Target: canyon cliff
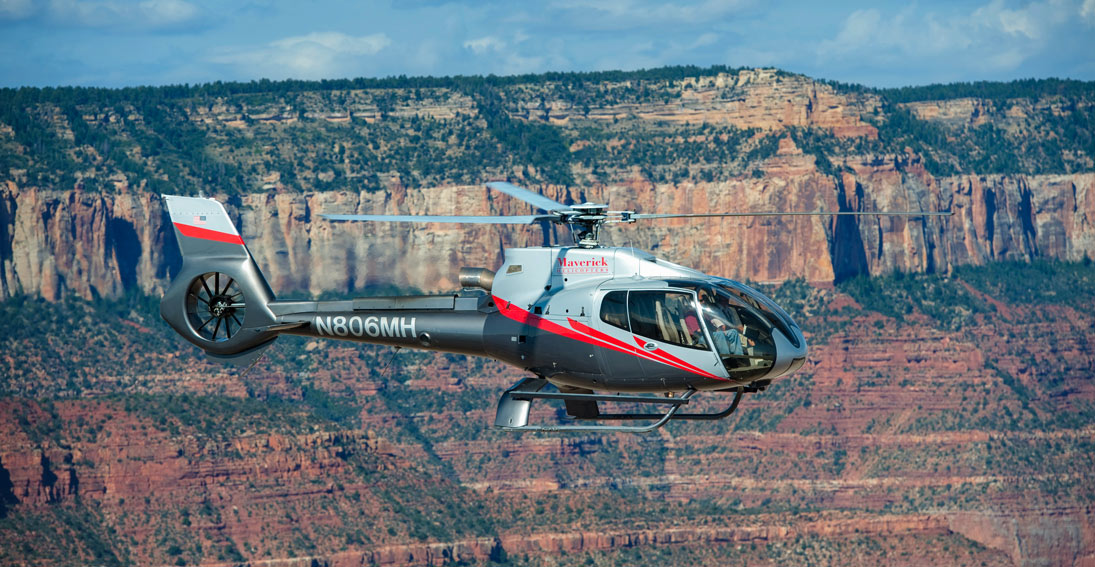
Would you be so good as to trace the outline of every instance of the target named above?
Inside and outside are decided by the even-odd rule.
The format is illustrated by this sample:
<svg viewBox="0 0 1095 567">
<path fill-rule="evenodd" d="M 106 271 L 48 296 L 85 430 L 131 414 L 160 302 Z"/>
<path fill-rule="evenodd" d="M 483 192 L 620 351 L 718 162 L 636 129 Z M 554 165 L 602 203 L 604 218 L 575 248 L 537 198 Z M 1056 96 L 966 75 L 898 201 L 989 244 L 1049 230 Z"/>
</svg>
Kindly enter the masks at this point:
<svg viewBox="0 0 1095 567">
<path fill-rule="evenodd" d="M 621 184 L 575 190 L 548 187 L 546 193 L 563 203 L 585 199 L 624 204 L 637 211 L 701 213 L 720 211 L 903 210 L 954 211 L 950 218 L 804 218 L 653 221 L 605 230 L 605 243 L 646 249 L 665 259 L 725 277 L 770 282 L 799 278 L 825 285 L 859 275 L 879 275 L 896 271 L 949 273 L 955 266 L 1005 260 L 1057 259 L 1075 261 L 1095 255 L 1095 174 L 1016 176 L 960 176 L 936 179 L 919 167 L 914 157 L 900 156 L 883 165 L 852 164 L 853 170 L 835 179 L 815 172 L 809 155 L 773 158 L 766 178 L 660 186 L 638 179 Z M 456 273 L 462 266 L 500 266 L 503 247 L 543 244 L 540 228 L 470 227 L 457 225 L 333 224 L 318 217 L 324 213 L 389 214 L 526 214 L 529 207 L 476 186 L 452 186 L 421 190 L 395 189 L 386 193 L 333 191 L 317 193 L 282 191 L 226 199 L 251 251 L 276 292 L 347 292 L 378 283 L 440 292 L 456 288 Z M 180 260 L 161 200 L 147 191 L 129 188 L 108 194 L 75 191 L 22 190 L 10 183 L 0 191 L 0 237 L 5 237 L 0 292 L 7 296 L 26 293 L 54 300 L 69 292 L 85 298 L 119 296 L 129 289 L 161 294 Z M 787 173 L 798 161 L 801 172 Z"/>
<path fill-rule="evenodd" d="M 35 565 L 101 563 L 236 565 L 440 565 L 464 562 L 560 565 L 627 558 L 638 564 L 759 563 L 798 560 L 847 564 L 1087 565 L 1095 559 L 1095 511 L 1091 507 L 1092 436 L 1095 270 L 1079 265 L 1056 269 L 1014 263 L 1006 286 L 987 268 L 963 268 L 953 276 L 911 275 L 886 279 L 874 293 L 850 287 L 851 294 L 792 283 L 772 291 L 805 324 L 812 357 L 798 374 L 744 400 L 737 413 L 724 421 L 673 423 L 653 435 L 516 435 L 489 429 L 497 396 L 525 373 L 493 362 L 427 353 L 392 356 L 390 349 L 284 337 L 251 372 L 235 370 L 206 361 L 159 323 L 153 308 L 39 301 L 4 321 L 3 389 L 20 395 L 0 399 L 0 559 Z M 704 412 L 721 409 L 728 400 L 711 395 L 696 402 Z M 1024 297 L 1052 297 L 1032 310 Z M 534 419 L 554 420 L 553 411 L 541 407 Z"/>
<path fill-rule="evenodd" d="M 611 208 L 642 212 L 879 211 L 954 211 L 948 218 L 771 218 L 656 221 L 607 229 L 605 243 L 643 248 L 671 261 L 730 278 L 772 282 L 796 278 L 827 285 L 853 277 L 899 271 L 949 273 L 955 266 L 1040 258 L 1076 261 L 1095 255 L 1095 163 L 1089 143 L 1095 138 L 1095 97 L 1085 89 L 1059 94 L 1048 82 L 1043 93 L 998 87 L 1008 97 L 931 99 L 931 87 L 919 94 L 851 89 L 771 69 L 669 69 L 621 75 L 581 75 L 517 84 L 476 79 L 435 79 L 434 84 L 360 83 L 319 87 L 269 85 L 265 91 L 206 86 L 168 96 L 127 99 L 110 92 L 17 92 L 0 117 L 0 151 L 11 167 L 0 173 L 0 295 L 119 297 L 129 290 L 159 294 L 180 262 L 158 193 L 204 194 L 225 200 L 276 292 L 347 292 L 377 283 L 433 291 L 453 289 L 460 266 L 498 267 L 503 247 L 543 244 L 541 228 L 331 224 L 319 218 L 320 213 L 486 214 L 527 213 L 530 207 L 505 195 L 490 195 L 480 183 L 501 177 L 522 183 L 563 203 L 607 202 Z"/>
<path fill-rule="evenodd" d="M 4 91 L 0 112 L 0 476 L 0 563 L 30 565 L 364 566 L 642 564 L 1095 566 L 1095 379 L 1095 160 L 1095 90 L 1091 85 L 1044 82 L 876 90 L 837 85 L 775 70 L 718 68 L 506 78 L 454 78 L 211 85 L 131 91 L 65 89 Z M 499 394 L 528 373 L 481 359 L 284 336 L 249 370 L 215 365 L 164 326 L 155 306 L 182 260 L 159 194 L 202 194 L 223 200 L 275 293 L 345 297 L 369 287 L 452 291 L 460 266 L 498 267 L 503 248 L 566 241 L 539 228 L 328 223 L 324 213 L 529 214 L 530 206 L 481 186 L 491 179 L 510 179 L 566 204 L 591 201 L 640 212 L 950 210 L 952 217 L 663 220 L 605 228 L 604 243 L 638 248 L 712 274 L 753 280 L 803 326 L 811 356 L 796 374 L 746 398 L 733 416 L 716 422 L 674 422 L 652 435 L 514 435 L 489 428 Z M 720 411 L 729 400 L 705 394 L 697 410 Z M 545 406 L 533 415 L 538 422 L 560 418 Z"/>
</svg>

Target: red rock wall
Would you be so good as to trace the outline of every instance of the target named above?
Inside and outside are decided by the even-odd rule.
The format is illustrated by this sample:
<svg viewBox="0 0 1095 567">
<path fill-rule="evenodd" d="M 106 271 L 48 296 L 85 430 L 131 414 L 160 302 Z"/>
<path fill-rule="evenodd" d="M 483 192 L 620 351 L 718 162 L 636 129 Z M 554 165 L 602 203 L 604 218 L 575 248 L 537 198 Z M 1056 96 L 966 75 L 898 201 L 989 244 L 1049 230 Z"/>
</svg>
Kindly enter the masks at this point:
<svg viewBox="0 0 1095 567">
<path fill-rule="evenodd" d="M 922 219 L 882 218 L 770 218 L 654 221 L 605 229 L 606 244 L 639 246 L 672 261 L 728 277 L 770 282 L 801 276 L 812 282 L 830 282 L 861 273 L 881 274 L 895 270 L 945 272 L 954 266 L 1009 259 L 1056 258 L 1075 261 L 1095 254 L 1095 174 L 1023 176 L 963 176 L 935 179 L 911 156 L 896 156 L 881 164 L 849 163 L 853 171 L 837 179 L 817 173 L 812 157 L 788 152 L 769 160 L 767 177 L 726 182 L 655 186 L 643 180 L 587 189 L 583 194 L 548 187 L 546 192 L 558 200 L 602 200 L 617 208 L 665 212 L 861 210 L 953 210 L 953 217 Z M 331 224 L 317 218 L 320 213 L 526 214 L 528 206 L 480 187 L 447 187 L 413 192 L 396 187 L 389 193 L 276 193 L 247 195 L 228 208 L 240 217 L 241 232 L 276 292 L 349 290 L 377 282 L 434 291 L 455 288 L 457 271 L 463 266 L 498 267 L 503 246 L 536 245 L 544 243 L 539 227 L 472 227 L 436 224 L 413 227 L 397 223 Z M 162 292 L 179 257 L 157 196 L 136 189 L 112 194 L 27 190 L 8 184 L 0 190 L 0 296 L 28 293 L 55 300 L 67 292 L 84 297 L 114 297 L 133 287 L 152 294 Z"/>
<path fill-rule="evenodd" d="M 679 546 L 684 551 L 756 545 L 762 554 L 803 538 L 893 543 L 907 537 L 885 564 L 1090 565 L 1095 558 L 1095 510 L 1091 506 L 1091 404 L 1095 397 L 1094 311 L 1050 304 L 1033 317 L 1025 307 L 994 300 L 995 310 L 974 314 L 959 331 L 944 331 L 918 312 L 899 320 L 859 309 L 851 298 L 832 291 L 812 290 L 819 299 L 809 326 L 829 333 L 809 336 L 812 357 L 798 374 L 746 399 L 727 421 L 672 425 L 654 435 L 513 436 L 487 431 L 497 394 L 523 374 L 500 364 L 422 355 L 384 377 L 377 373 L 388 357 L 358 346 L 315 341 L 294 354 L 314 358 L 314 386 L 341 393 L 350 388 L 362 405 L 360 430 L 269 432 L 249 421 L 240 429 L 195 430 L 178 419 L 205 411 L 146 413 L 122 399 L 89 398 L 41 403 L 12 397 L 0 402 L 0 478 L 0 500 L 15 519 L 78 506 L 100 510 L 103 524 L 117 531 L 138 564 L 169 564 L 171 537 L 203 543 L 204 564 L 217 565 L 217 546 L 229 541 L 254 565 L 370 565 L 437 565 L 467 557 L 482 562 L 496 547 L 549 564 L 573 565 L 572 554 Z M 429 488 L 440 486 L 446 497 L 499 520 L 497 537 L 413 537 L 404 527 L 431 522 L 416 514 L 448 513 L 445 499 L 428 500 Z M 157 383 L 131 387 L 159 392 L 202 392 L 217 382 L 226 396 L 247 397 L 243 377 L 198 360 L 185 367 L 173 361 Z M 408 396 L 439 393 L 444 402 L 431 410 L 404 411 L 379 399 L 378 389 L 403 388 Z M 257 389 L 276 388 L 283 363 L 267 361 L 257 366 L 245 384 Z M 957 560 L 932 544 L 938 536 L 975 554 Z M 581 511 L 571 518 L 533 512 L 544 502 Z M 683 506 L 679 515 L 646 518 L 650 506 Z M 299 533 L 316 543 L 314 552 L 287 546 Z M 704 397 L 696 411 L 719 410 L 726 399 Z M 426 494 L 422 502 L 392 502 L 393 494 Z M 859 555 L 830 557 L 832 563 L 866 565 Z M 99 391 L 126 389 L 105 375 Z M 1026 410 L 1014 390 L 1017 383 L 1029 390 Z M 540 408 L 536 421 L 556 419 L 550 408 Z M 602 514 L 600 505 L 614 498 L 618 508 Z M 368 537 L 349 540 L 359 530 Z"/>
</svg>

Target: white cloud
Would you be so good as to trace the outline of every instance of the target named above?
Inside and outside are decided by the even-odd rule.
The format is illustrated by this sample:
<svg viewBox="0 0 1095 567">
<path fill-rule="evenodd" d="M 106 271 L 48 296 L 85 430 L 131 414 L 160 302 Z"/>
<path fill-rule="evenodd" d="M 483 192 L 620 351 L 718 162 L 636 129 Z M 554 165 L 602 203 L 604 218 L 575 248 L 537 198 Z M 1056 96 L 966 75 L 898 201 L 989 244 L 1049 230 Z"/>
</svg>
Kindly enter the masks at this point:
<svg viewBox="0 0 1095 567">
<path fill-rule="evenodd" d="M 1054 36 L 1077 12 L 1084 13 L 1075 0 L 1043 0 L 1017 5 L 1000 0 L 993 0 L 970 11 L 938 15 L 930 11 L 920 11 L 914 5 L 889 16 L 877 9 L 858 10 L 848 15 L 836 36 L 818 43 L 818 52 L 821 59 L 843 57 L 867 63 L 922 61 L 929 58 L 947 58 L 947 66 L 962 64 L 975 71 L 983 68 L 1000 70 L 1015 69 L 1033 57 L 1048 45 Z M 1084 0 L 1085 4 L 1095 4 L 1095 0 Z"/>
<path fill-rule="evenodd" d="M 481 55 L 492 52 L 499 52 L 507 45 L 504 41 L 494 36 L 487 36 L 463 42 L 463 47 L 471 51 L 477 55 Z"/>
<path fill-rule="evenodd" d="M 199 11 L 197 7 L 183 0 L 148 0 L 138 3 L 137 13 L 144 21 L 153 26 L 167 26 L 181 24 L 192 21 L 198 17 Z"/>
<path fill-rule="evenodd" d="M 163 29 L 193 24 L 200 19 L 201 11 L 197 6 L 184 0 L 145 0 L 137 2 L 122 0 L 50 0 L 45 9 L 47 23 L 79 27 L 106 28 Z"/>
<path fill-rule="evenodd" d="M 1017 67 L 1025 61 L 1027 56 L 1022 50 L 1016 49 L 1008 49 L 995 52 L 987 58 L 990 68 L 1007 69 L 1013 69 Z"/>
<path fill-rule="evenodd" d="M 132 6 L 123 6 L 113 2 L 96 2 L 73 0 L 51 0 L 48 7 L 48 12 L 52 21 L 82 27 L 105 27 L 116 23 L 124 17 L 123 12 Z"/>
<path fill-rule="evenodd" d="M 1080 16 L 1083 21 L 1088 24 L 1095 24 L 1095 0 L 1084 0 L 1080 8 L 1079 13 Z"/>
<path fill-rule="evenodd" d="M 559 14 L 572 25 L 587 29 L 623 29 L 680 24 L 707 24 L 715 20 L 723 19 L 753 3 L 749 0 L 712 0 L 665 2 L 654 0 L 556 0 L 548 4 L 548 10 Z"/>
<path fill-rule="evenodd" d="M 884 36 L 879 35 L 882 19 L 879 11 L 875 9 L 856 10 L 847 17 L 842 28 L 835 39 L 821 44 L 824 49 L 843 52 L 855 50 L 877 41 L 884 40 Z"/>
<path fill-rule="evenodd" d="M 918 54 L 933 53 L 953 47 L 955 43 L 963 41 L 963 36 L 947 25 L 940 23 L 929 15 L 923 22 L 912 22 L 912 11 L 907 8 L 891 17 L 884 17 L 880 11 L 874 8 L 852 12 L 846 19 L 840 31 L 835 38 L 820 42 L 819 51 L 823 56 L 856 55 L 868 55 L 874 58 L 887 54 Z"/>
<path fill-rule="evenodd" d="M 995 0 L 975 10 L 971 16 L 972 23 L 1003 32 L 1010 35 L 1019 35 L 1035 40 L 1044 38 L 1051 28 L 1064 22 L 1073 11 L 1066 2 L 1057 1 L 1039 2 L 1032 2 L 1017 8 L 1008 8 L 1002 0 Z"/>
<path fill-rule="evenodd" d="M 35 12 L 35 7 L 30 0 L 0 0 L 0 20 L 21 20 L 29 17 Z"/>
<path fill-rule="evenodd" d="M 536 54 L 526 54 L 532 47 L 521 48 L 522 44 L 527 42 L 532 38 L 521 31 L 515 31 L 512 38 L 508 40 L 492 35 L 464 41 L 462 47 L 476 56 L 489 62 L 491 68 L 489 72 L 507 75 L 540 72 L 553 68 L 566 68 L 569 62 L 561 56 L 558 49 L 549 46 L 539 45 Z"/>
<path fill-rule="evenodd" d="M 725 62 L 732 66 L 776 67 L 792 59 L 793 54 L 786 51 L 761 49 L 745 46 L 737 46 L 729 48 L 726 52 Z"/>
<path fill-rule="evenodd" d="M 391 44 L 390 38 L 382 33 L 363 36 L 352 36 L 338 32 L 315 32 L 306 35 L 290 37 L 275 41 L 261 47 L 228 52 L 211 57 L 211 62 L 239 67 L 249 75 L 276 79 L 287 78 L 314 79 L 349 76 L 359 72 L 362 66 L 362 58 L 375 55 Z"/>
<path fill-rule="evenodd" d="M 548 70 L 550 58 L 541 56 L 525 56 L 514 53 L 506 56 L 497 66 L 497 73 L 504 75 L 536 73 Z"/>
<path fill-rule="evenodd" d="M 481 30 L 489 32 L 483 35 L 472 35 L 458 42 L 462 48 L 452 61 L 454 65 L 462 67 L 460 73 L 512 75 L 558 71 L 606 68 L 599 62 L 591 63 L 587 61 L 603 54 L 617 57 L 623 49 L 601 49 L 599 44 L 577 41 L 567 34 L 541 29 L 534 25 L 531 30 L 513 24 L 501 27 L 487 26 Z M 604 38 L 607 44 L 620 43 L 620 38 Z M 585 59 L 584 65 L 578 62 Z"/>
<path fill-rule="evenodd" d="M 1004 31 L 1011 34 L 1021 34 L 1032 39 L 1038 39 L 1041 35 L 1041 29 L 1037 22 L 1030 17 L 1030 15 L 1022 11 L 1002 10 L 999 14 L 999 27 Z"/>
<path fill-rule="evenodd" d="M 276 41 L 269 45 L 275 49 L 288 50 L 317 50 L 336 55 L 373 55 L 389 45 L 392 41 L 383 33 L 364 36 L 351 36 L 338 32 L 315 32 L 306 35 L 291 37 Z"/>
<path fill-rule="evenodd" d="M 709 32 L 702 34 L 688 46 L 688 49 L 695 49 L 716 44 L 719 39 L 719 35 L 714 33 Z"/>
</svg>

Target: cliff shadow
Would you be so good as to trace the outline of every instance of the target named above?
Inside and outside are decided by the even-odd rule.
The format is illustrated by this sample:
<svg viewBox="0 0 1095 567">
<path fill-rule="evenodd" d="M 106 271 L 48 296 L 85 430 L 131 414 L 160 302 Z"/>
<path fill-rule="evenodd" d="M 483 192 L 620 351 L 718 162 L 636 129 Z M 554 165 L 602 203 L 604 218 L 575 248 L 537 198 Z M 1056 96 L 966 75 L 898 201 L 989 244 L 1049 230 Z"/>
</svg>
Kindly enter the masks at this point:
<svg viewBox="0 0 1095 567">
<path fill-rule="evenodd" d="M 18 499 L 14 493 L 14 486 L 11 480 L 10 472 L 3 466 L 2 460 L 0 460 L 0 519 L 6 518 L 8 508 L 19 503 Z"/>
<path fill-rule="evenodd" d="M 126 220 L 117 218 L 110 218 L 108 225 L 110 243 L 118 269 L 123 289 L 127 291 L 135 289 L 137 285 L 137 269 L 143 250 L 139 236 L 133 224 Z"/>
<path fill-rule="evenodd" d="M 157 265 L 155 274 L 157 279 L 170 281 L 174 279 L 181 269 L 182 261 L 181 253 L 173 226 L 170 219 L 169 213 L 166 207 L 161 207 L 160 230 L 160 261 Z"/>
<path fill-rule="evenodd" d="M 0 203 L 0 259 L 4 259 L 0 263 L 0 296 L 6 291 L 10 295 L 15 291 L 11 289 L 13 282 L 7 281 L 7 270 L 3 269 L 3 263 L 10 262 L 13 257 L 13 247 L 14 237 L 8 227 L 14 227 L 17 207 L 17 202 L 15 198 L 5 197 Z M 1 512 L 0 517 L 4 517 Z"/>
<path fill-rule="evenodd" d="M 834 276 L 834 283 L 837 284 L 860 275 L 869 274 L 869 268 L 866 256 L 865 245 L 856 216 L 835 216 L 833 223 L 832 238 L 830 242 L 830 255 Z M 861 206 L 854 209 L 850 206 L 847 196 L 847 189 L 842 178 L 839 183 L 840 190 L 837 192 L 838 210 L 842 212 L 849 211 L 861 210 Z M 856 203 L 861 204 L 864 196 L 862 185 L 857 181 L 853 190 Z M 881 234 L 878 241 L 881 247 Z"/>
</svg>

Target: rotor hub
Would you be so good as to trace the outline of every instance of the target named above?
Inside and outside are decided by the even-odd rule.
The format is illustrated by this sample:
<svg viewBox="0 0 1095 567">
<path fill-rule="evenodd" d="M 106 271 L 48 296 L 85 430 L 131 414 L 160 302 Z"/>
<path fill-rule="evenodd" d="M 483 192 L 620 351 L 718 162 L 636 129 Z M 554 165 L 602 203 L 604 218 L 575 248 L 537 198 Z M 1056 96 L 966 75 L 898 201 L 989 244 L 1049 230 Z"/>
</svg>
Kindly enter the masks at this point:
<svg viewBox="0 0 1095 567">
<path fill-rule="evenodd" d="M 228 298 L 222 296 L 217 298 L 211 303 L 210 312 L 216 317 L 222 317 L 226 316 L 231 308 Z"/>
</svg>

